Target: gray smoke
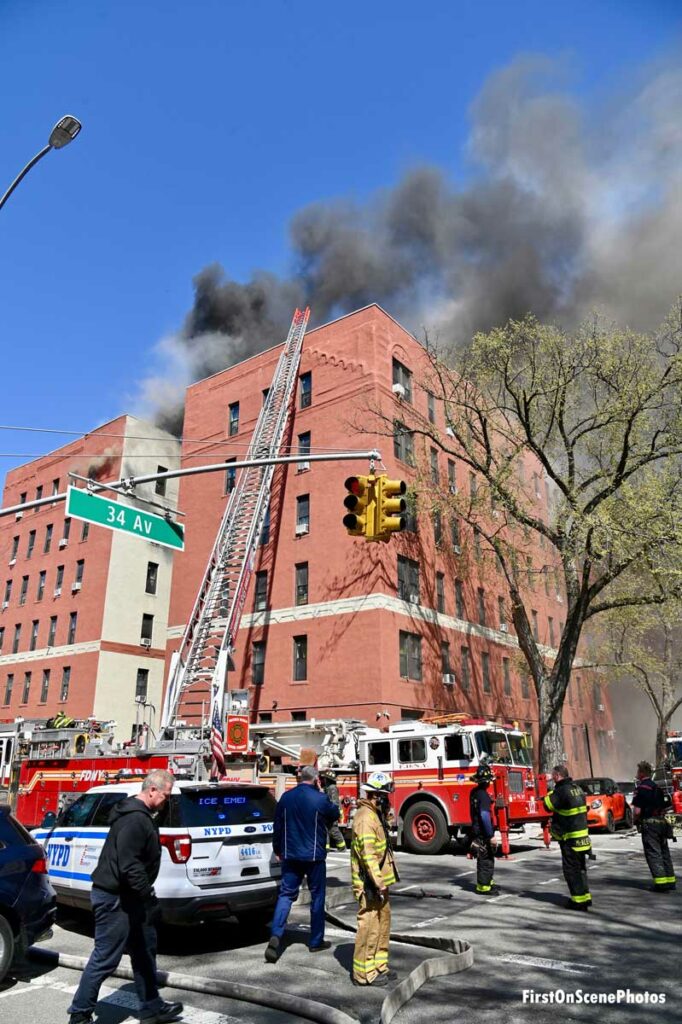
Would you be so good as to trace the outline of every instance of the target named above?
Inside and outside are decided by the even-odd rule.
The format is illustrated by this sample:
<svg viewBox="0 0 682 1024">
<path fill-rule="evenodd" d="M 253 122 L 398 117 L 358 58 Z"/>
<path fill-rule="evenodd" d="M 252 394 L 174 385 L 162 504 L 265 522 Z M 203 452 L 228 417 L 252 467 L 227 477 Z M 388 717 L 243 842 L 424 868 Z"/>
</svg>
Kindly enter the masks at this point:
<svg viewBox="0 0 682 1024">
<path fill-rule="evenodd" d="M 283 340 L 295 305 L 310 304 L 315 324 L 376 301 L 417 334 L 423 327 L 443 345 L 460 345 L 478 331 L 529 312 L 569 327 L 595 307 L 636 329 L 656 326 L 682 288 L 679 253 L 682 230 L 682 74 L 678 63 L 647 69 L 627 92 L 586 116 L 577 100 L 558 87 L 564 67 L 547 59 L 526 56 L 490 77 L 472 106 L 468 155 L 471 171 L 467 184 L 457 188 L 440 168 L 420 167 L 364 205 L 341 202 L 316 203 L 295 214 L 290 227 L 294 272 L 285 279 L 260 271 L 245 285 L 230 279 L 219 265 L 207 266 L 195 279 L 195 303 L 181 331 L 160 346 L 176 370 L 143 383 L 143 392 L 160 425 L 178 431 L 182 421 L 182 387 Z"/>
</svg>

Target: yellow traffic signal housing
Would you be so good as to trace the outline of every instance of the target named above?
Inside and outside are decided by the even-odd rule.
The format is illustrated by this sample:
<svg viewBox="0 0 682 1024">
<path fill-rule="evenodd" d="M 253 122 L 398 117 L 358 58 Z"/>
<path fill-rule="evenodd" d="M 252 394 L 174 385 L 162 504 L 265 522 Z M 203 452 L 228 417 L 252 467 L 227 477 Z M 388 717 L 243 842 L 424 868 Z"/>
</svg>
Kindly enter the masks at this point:
<svg viewBox="0 0 682 1024">
<path fill-rule="evenodd" d="M 407 505 L 402 495 L 406 494 L 407 486 L 404 480 L 392 480 L 384 476 L 379 476 L 376 481 L 376 524 L 375 535 L 377 539 L 386 540 L 390 539 L 391 534 L 405 529 Z"/>
<path fill-rule="evenodd" d="M 346 479 L 344 486 L 349 493 L 344 500 L 344 505 L 348 512 L 343 518 L 343 524 L 350 536 L 364 536 L 371 539 L 374 535 L 375 499 L 374 476 L 354 476 Z"/>
</svg>

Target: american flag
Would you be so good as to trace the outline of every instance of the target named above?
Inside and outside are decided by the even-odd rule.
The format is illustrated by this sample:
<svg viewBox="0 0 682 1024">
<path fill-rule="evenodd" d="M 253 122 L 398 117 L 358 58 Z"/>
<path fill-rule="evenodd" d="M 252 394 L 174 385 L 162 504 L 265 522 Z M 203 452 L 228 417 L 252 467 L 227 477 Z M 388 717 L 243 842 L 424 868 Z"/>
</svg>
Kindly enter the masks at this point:
<svg viewBox="0 0 682 1024">
<path fill-rule="evenodd" d="M 213 709 L 210 738 L 211 751 L 213 756 L 214 766 L 216 773 L 225 773 L 225 761 L 223 739 L 223 734 L 221 718 L 217 702 L 216 702 Z"/>
</svg>

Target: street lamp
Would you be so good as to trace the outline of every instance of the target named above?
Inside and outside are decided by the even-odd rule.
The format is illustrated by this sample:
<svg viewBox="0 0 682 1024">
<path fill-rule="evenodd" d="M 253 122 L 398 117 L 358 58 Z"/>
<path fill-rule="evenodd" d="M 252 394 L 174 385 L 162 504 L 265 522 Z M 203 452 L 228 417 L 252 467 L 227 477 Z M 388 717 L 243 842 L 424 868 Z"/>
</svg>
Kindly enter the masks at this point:
<svg viewBox="0 0 682 1024">
<path fill-rule="evenodd" d="M 66 115 L 57 122 L 49 136 L 48 144 L 29 161 L 12 183 L 0 200 L 0 210 L 21 181 L 34 165 L 52 149 L 61 149 L 76 138 L 82 127 L 80 121 L 72 115 Z"/>
</svg>

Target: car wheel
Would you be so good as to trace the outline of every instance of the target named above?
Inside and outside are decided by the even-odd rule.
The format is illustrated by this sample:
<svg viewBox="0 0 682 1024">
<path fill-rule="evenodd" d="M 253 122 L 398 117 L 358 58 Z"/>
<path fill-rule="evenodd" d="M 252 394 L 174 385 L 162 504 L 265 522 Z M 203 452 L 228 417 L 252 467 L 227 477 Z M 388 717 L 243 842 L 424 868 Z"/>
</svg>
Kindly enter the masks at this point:
<svg viewBox="0 0 682 1024">
<path fill-rule="evenodd" d="M 633 814 L 632 809 L 629 804 L 626 803 L 625 807 L 625 811 L 623 819 L 623 824 L 625 828 L 629 829 L 633 827 Z"/>
<path fill-rule="evenodd" d="M 611 833 L 615 833 L 615 823 L 613 813 L 610 811 L 607 812 L 605 828 L 606 832 Z"/>
<path fill-rule="evenodd" d="M 4 916 L 0 915 L 0 982 L 6 975 L 14 958 L 15 948 L 15 938 L 10 924 Z"/>
<path fill-rule="evenodd" d="M 438 854 L 448 842 L 449 838 L 447 824 L 443 815 L 438 807 L 428 801 L 421 801 L 412 805 L 405 814 L 402 839 L 405 846 L 410 852 L 421 854 Z"/>
</svg>

